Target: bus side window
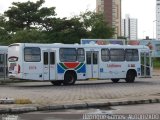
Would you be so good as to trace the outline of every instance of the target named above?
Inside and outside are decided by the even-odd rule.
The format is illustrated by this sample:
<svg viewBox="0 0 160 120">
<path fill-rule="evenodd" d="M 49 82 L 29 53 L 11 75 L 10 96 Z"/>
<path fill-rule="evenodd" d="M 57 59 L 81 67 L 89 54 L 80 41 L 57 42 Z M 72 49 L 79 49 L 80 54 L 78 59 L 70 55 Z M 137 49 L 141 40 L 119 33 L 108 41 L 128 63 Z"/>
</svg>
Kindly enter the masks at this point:
<svg viewBox="0 0 160 120">
<path fill-rule="evenodd" d="M 73 62 L 77 61 L 77 50 L 74 48 L 60 48 L 60 52 L 59 50 L 60 56 L 60 61 L 63 62 Z"/>
<path fill-rule="evenodd" d="M 126 61 L 138 61 L 139 59 L 138 50 L 136 49 L 126 49 L 125 51 L 125 55 Z"/>
<path fill-rule="evenodd" d="M 110 55 L 111 61 L 119 62 L 124 61 L 125 61 L 125 54 L 124 49 L 119 49 L 115 48 L 117 49 L 110 49 Z"/>
<path fill-rule="evenodd" d="M 107 49 L 102 49 L 101 52 L 101 58 L 103 62 L 106 62 L 110 60 L 109 55 L 109 50 Z"/>
<path fill-rule="evenodd" d="M 86 52 L 86 57 L 87 61 L 86 62 L 87 64 L 91 64 L 91 52 Z"/>
<path fill-rule="evenodd" d="M 41 60 L 41 55 L 40 48 L 38 47 L 25 47 L 24 50 L 24 61 L 27 62 L 40 62 Z"/>
<path fill-rule="evenodd" d="M 83 48 L 78 48 L 77 51 L 78 55 L 77 53 L 77 61 L 82 62 L 84 62 L 85 58 L 85 53 Z"/>
</svg>

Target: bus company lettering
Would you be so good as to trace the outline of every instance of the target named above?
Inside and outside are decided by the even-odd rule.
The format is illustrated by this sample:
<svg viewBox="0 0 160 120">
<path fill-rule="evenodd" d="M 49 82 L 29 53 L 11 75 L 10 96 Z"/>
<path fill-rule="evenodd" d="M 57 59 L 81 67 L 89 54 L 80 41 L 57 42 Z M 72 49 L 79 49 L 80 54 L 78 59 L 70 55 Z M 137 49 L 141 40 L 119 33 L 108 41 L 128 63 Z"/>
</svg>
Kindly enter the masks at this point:
<svg viewBox="0 0 160 120">
<path fill-rule="evenodd" d="M 36 70 L 36 66 L 29 66 L 29 70 Z"/>
<path fill-rule="evenodd" d="M 118 68 L 122 66 L 118 64 L 117 64 L 107 64 L 107 67 L 110 68 Z"/>
</svg>

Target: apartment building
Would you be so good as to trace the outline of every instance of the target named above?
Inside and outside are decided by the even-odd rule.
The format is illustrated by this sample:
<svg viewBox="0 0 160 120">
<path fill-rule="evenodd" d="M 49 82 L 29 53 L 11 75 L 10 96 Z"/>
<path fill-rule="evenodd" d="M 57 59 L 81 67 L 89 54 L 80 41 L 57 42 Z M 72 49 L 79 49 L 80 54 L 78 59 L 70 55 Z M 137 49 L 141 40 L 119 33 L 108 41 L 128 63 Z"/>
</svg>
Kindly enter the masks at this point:
<svg viewBox="0 0 160 120">
<path fill-rule="evenodd" d="M 156 22 L 156 39 L 160 40 L 160 0 L 158 0 L 156 1 L 156 20 L 152 22 Z M 155 34 L 153 33 L 153 34 Z M 155 36 L 153 35 L 153 36 Z M 154 38 L 153 39 L 154 39 Z"/>
<path fill-rule="evenodd" d="M 111 27 L 115 28 L 115 37 L 121 36 L 121 0 L 96 0 L 96 11 L 99 13 L 103 13 L 107 22 Z"/>
<path fill-rule="evenodd" d="M 138 38 L 137 39 L 138 35 L 138 30 L 137 26 L 138 24 L 138 20 L 134 18 L 130 18 L 130 16 L 128 15 L 126 15 L 124 20 L 123 18 L 122 20 L 121 27 L 122 25 L 121 32 L 122 32 L 121 35 L 125 37 L 129 40 L 137 40 Z"/>
</svg>

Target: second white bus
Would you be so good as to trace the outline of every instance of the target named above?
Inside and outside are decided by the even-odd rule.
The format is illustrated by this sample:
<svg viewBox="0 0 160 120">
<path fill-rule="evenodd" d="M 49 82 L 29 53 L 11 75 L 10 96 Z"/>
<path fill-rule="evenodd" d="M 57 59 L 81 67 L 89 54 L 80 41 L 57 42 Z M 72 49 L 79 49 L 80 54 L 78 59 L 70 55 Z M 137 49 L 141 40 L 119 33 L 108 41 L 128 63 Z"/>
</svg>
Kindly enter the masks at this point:
<svg viewBox="0 0 160 120">
<path fill-rule="evenodd" d="M 37 80 L 45 81 L 49 81 L 55 85 L 62 85 L 60 84 L 68 85 L 72 85 L 78 80 L 85 80 L 93 78 L 100 79 L 111 79 L 116 84 L 120 79 L 124 79 L 126 82 L 131 83 L 135 81 L 135 77 L 151 77 L 151 64 L 150 51 L 148 47 L 144 46 L 139 46 L 117 45 L 94 45 L 64 44 L 57 43 L 53 44 L 44 44 L 22 43 L 15 43 L 8 46 L 8 62 L 9 78 L 14 79 Z"/>
<path fill-rule="evenodd" d="M 8 74 L 7 76 L 8 72 L 8 69 L 7 62 L 8 64 L 7 60 L 8 56 L 7 58 L 8 54 L 8 46 L 0 46 L 0 78 L 5 78 L 3 79 L 7 78 Z"/>
</svg>

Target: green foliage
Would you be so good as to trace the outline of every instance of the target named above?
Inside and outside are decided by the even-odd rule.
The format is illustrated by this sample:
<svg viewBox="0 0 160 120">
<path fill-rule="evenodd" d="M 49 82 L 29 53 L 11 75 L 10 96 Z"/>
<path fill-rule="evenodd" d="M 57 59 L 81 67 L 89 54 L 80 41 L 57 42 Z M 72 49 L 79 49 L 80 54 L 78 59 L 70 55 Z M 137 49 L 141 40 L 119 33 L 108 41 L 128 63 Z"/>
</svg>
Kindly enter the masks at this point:
<svg viewBox="0 0 160 120">
<path fill-rule="evenodd" d="M 6 29 L 0 28 L 0 45 L 6 45 L 11 38 L 10 34 L 7 34 L 9 33 L 5 30 Z"/>
<path fill-rule="evenodd" d="M 50 41 L 53 42 L 71 43 L 79 43 L 81 38 L 86 36 L 86 31 L 83 27 L 83 25 L 80 21 L 79 23 L 79 18 L 72 18 L 68 20 L 69 19 L 64 18 L 63 19 L 59 19 L 55 20 L 54 21 L 51 28 L 53 28 L 48 32 L 50 36 L 50 38 L 54 38 L 55 39 Z"/>
<path fill-rule="evenodd" d="M 6 20 L 4 16 L 5 15 L 1 15 L 0 13 L 0 44 L 3 45 L 1 44 L 6 44 L 9 39 L 10 39 L 10 35 L 7 30 L 6 28 L 7 28 Z"/>
<path fill-rule="evenodd" d="M 16 34 L 13 34 L 12 37 L 9 42 L 10 44 L 14 42 L 15 43 L 38 43 L 45 42 L 46 36 L 46 34 L 42 32 L 35 30 L 24 30 L 22 31 L 17 31 Z"/>
<path fill-rule="evenodd" d="M 90 37 L 95 38 L 102 38 L 100 39 L 112 38 L 113 34 L 113 29 L 108 27 L 107 27 L 105 23 L 98 22 L 96 23 L 95 24 L 92 29 L 91 32 L 92 36 Z"/>
<path fill-rule="evenodd" d="M 0 15 L 0 43 L 4 42 L 6 44 L 14 43 L 19 42 L 35 43 L 39 42 L 44 43 L 69 43 L 79 43 L 81 38 L 99 38 L 104 39 L 111 38 L 114 34 L 114 29 L 109 27 L 104 18 L 102 14 L 98 14 L 94 12 L 88 11 L 79 15 L 80 16 L 75 16 L 69 19 L 67 18 L 56 18 L 55 7 L 49 7 L 51 8 L 43 7 L 42 6 L 45 2 L 44 0 L 40 0 L 36 2 L 35 3 L 30 1 L 26 2 L 13 2 L 11 7 L 6 11 L 5 11 L 3 15 Z"/>
<path fill-rule="evenodd" d="M 86 11 L 86 12 L 80 15 L 80 18 L 83 23 L 84 28 L 88 31 L 89 37 L 90 38 L 99 38 L 103 39 L 112 38 L 112 37 L 114 34 L 114 29 L 109 27 L 103 15 L 104 14 L 99 14 L 94 12 L 88 11 Z"/>
<path fill-rule="evenodd" d="M 28 1 L 29 2 L 21 2 L 23 3 L 17 2 L 13 2 L 12 4 L 13 6 L 3 14 L 9 19 L 8 22 L 7 22 L 10 28 L 10 31 L 15 32 L 20 30 L 31 29 L 39 28 L 41 24 L 45 19 L 55 15 L 54 7 L 49 8 L 45 7 L 41 7 L 42 5 L 45 1 L 44 0 L 40 0 L 36 2 L 36 3 Z"/>
<path fill-rule="evenodd" d="M 153 61 L 153 68 L 160 68 L 160 58 L 154 58 Z"/>
<path fill-rule="evenodd" d="M 6 24 L 6 20 L 4 15 L 0 14 L 0 27 L 1 29 L 5 29 Z"/>
</svg>

